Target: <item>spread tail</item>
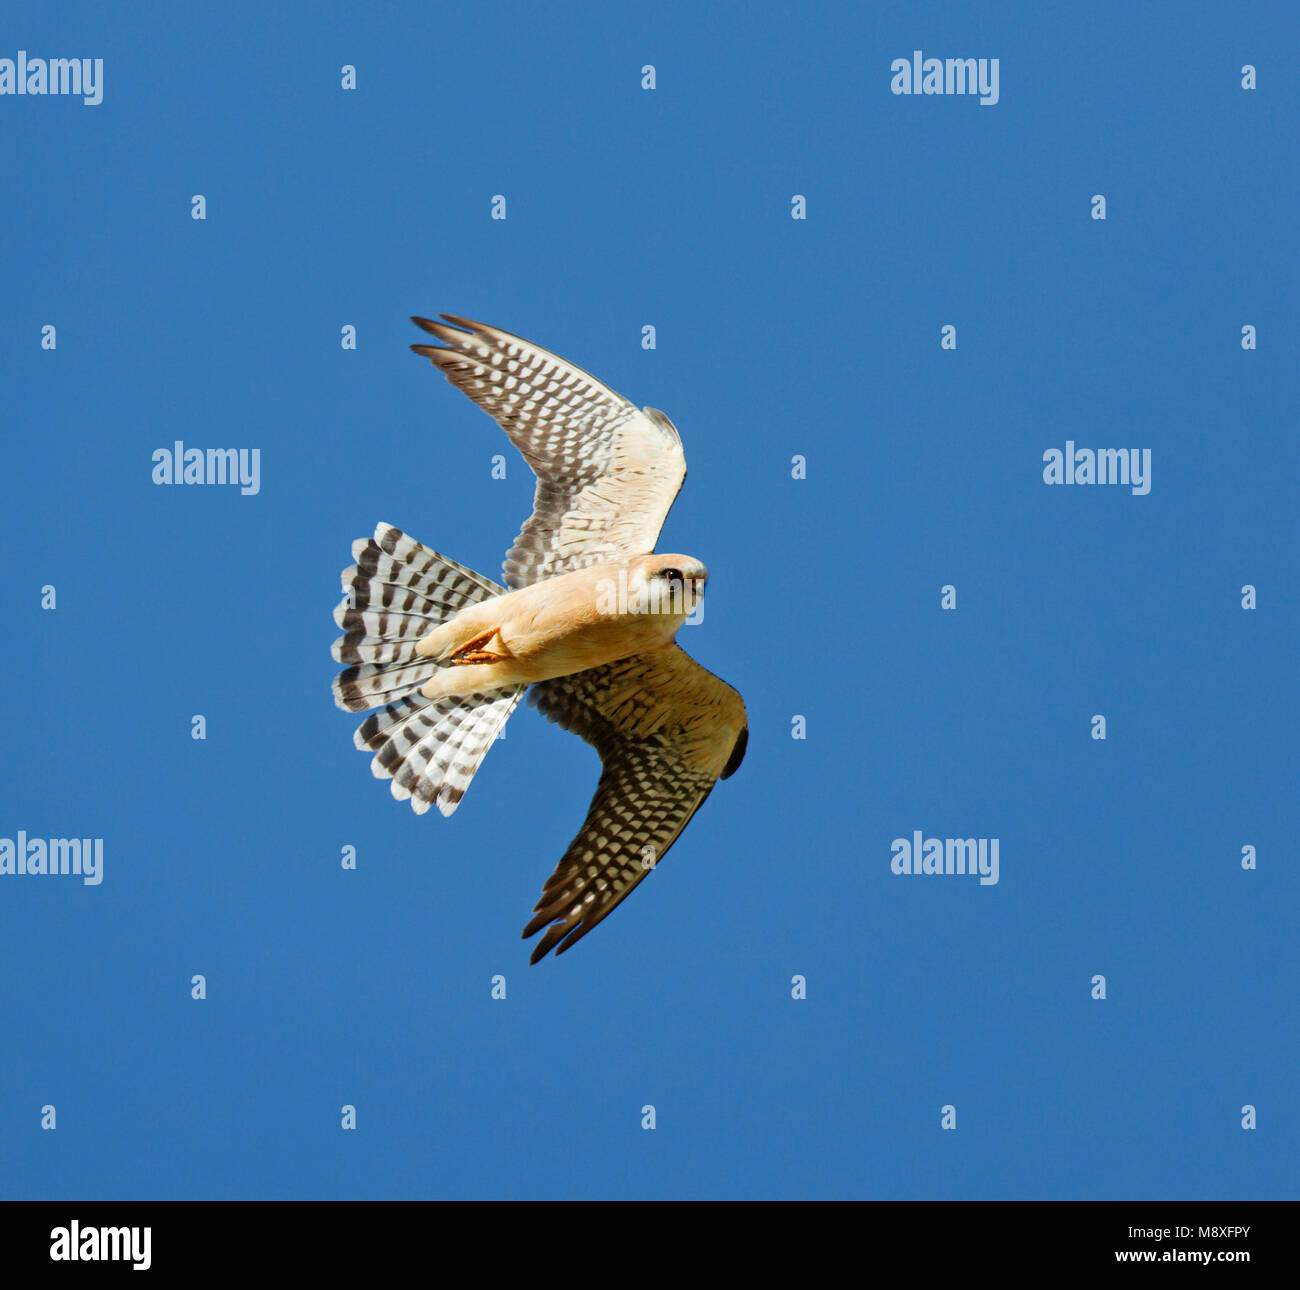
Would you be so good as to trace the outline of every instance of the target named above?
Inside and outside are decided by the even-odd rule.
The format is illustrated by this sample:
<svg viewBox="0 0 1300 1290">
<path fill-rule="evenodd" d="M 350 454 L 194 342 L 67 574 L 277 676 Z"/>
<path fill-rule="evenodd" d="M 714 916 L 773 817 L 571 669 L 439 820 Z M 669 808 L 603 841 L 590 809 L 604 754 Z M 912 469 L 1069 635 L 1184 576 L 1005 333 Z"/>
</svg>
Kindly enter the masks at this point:
<svg viewBox="0 0 1300 1290">
<path fill-rule="evenodd" d="M 409 800 L 418 815 L 436 803 L 442 815 L 451 815 L 523 692 L 522 686 L 431 701 L 418 692 L 439 668 L 437 662 L 417 656 L 416 645 L 423 636 L 470 604 L 503 593 L 504 587 L 422 545 L 390 525 L 379 524 L 372 539 L 353 544 L 354 564 L 342 572 L 343 600 L 335 610 L 335 621 L 346 634 L 333 643 L 333 658 L 348 665 L 332 683 L 337 706 L 353 713 L 377 707 L 355 732 L 355 746 L 375 753 L 370 766 L 376 778 L 390 778 L 392 795 L 399 800 Z"/>
</svg>

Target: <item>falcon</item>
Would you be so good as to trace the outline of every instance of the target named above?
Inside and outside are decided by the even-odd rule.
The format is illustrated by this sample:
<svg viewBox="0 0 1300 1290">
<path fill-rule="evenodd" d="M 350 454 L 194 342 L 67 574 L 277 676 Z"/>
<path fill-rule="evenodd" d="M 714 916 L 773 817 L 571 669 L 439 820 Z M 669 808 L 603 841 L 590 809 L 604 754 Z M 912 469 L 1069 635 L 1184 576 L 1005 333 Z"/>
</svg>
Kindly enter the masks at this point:
<svg viewBox="0 0 1300 1290">
<path fill-rule="evenodd" d="M 536 475 L 535 506 L 504 560 L 504 587 L 414 540 L 388 523 L 353 544 L 354 564 L 344 570 L 333 657 L 346 666 L 333 683 L 336 704 L 351 713 L 375 709 L 355 732 L 355 745 L 372 753 L 371 770 L 420 815 L 433 805 L 449 817 L 526 689 L 532 707 L 594 747 L 601 759 L 601 775 L 584 822 L 544 887 L 522 937 L 544 931 L 529 961 L 565 952 L 609 915 L 662 859 L 717 783 L 739 768 L 747 743 L 747 716 L 740 694 L 686 655 L 674 637 L 702 600 L 708 575 L 703 563 L 685 554 L 653 554 L 660 530 L 687 472 L 680 436 L 669 418 L 655 408 L 639 408 L 568 361 L 506 331 L 443 313 L 440 321 L 411 319 L 440 343 L 411 346 L 500 425 Z"/>
</svg>

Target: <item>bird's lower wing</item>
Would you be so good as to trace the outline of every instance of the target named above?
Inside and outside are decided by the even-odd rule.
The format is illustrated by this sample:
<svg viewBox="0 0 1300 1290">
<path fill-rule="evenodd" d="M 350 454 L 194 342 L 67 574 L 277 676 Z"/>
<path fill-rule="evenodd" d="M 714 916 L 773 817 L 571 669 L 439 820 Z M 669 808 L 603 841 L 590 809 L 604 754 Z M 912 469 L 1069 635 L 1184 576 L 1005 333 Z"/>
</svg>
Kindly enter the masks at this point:
<svg viewBox="0 0 1300 1290">
<path fill-rule="evenodd" d="M 746 736 L 745 709 L 739 694 L 674 646 L 569 676 L 539 683 L 529 691 L 529 701 L 547 717 L 593 744 L 602 758 L 602 775 L 584 823 L 546 884 L 524 938 L 547 928 L 529 960 L 535 963 L 553 948 L 562 954 L 608 916 L 665 855 L 719 779 L 733 772 L 743 755 Z"/>
</svg>

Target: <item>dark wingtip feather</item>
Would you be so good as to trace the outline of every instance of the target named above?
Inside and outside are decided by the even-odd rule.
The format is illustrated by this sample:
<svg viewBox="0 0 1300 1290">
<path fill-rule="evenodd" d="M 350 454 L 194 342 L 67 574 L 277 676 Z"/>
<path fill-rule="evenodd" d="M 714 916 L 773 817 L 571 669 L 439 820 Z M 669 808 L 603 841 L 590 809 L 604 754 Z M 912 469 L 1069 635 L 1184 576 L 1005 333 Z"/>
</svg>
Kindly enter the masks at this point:
<svg viewBox="0 0 1300 1290">
<path fill-rule="evenodd" d="M 527 939 L 534 935 L 552 919 L 553 915 L 546 913 L 537 913 L 528 923 L 522 933 L 521 938 Z"/>
<path fill-rule="evenodd" d="M 466 331 L 471 332 L 484 329 L 485 325 L 477 322 L 454 315 L 444 313 L 440 313 L 440 317 L 454 326 Z"/>
<path fill-rule="evenodd" d="M 571 929 L 565 923 L 559 922 L 551 925 L 543 935 L 530 962 L 535 962 L 546 955 Z"/>
<path fill-rule="evenodd" d="M 748 739 L 748 727 L 746 726 L 737 738 L 726 764 L 719 778 L 724 780 L 730 777 L 740 766 L 744 760 Z"/>
<path fill-rule="evenodd" d="M 556 948 L 555 953 L 557 957 L 566 952 L 577 943 L 602 920 L 598 919 L 595 923 L 589 923 L 584 920 L 569 929 L 561 944 Z"/>
</svg>

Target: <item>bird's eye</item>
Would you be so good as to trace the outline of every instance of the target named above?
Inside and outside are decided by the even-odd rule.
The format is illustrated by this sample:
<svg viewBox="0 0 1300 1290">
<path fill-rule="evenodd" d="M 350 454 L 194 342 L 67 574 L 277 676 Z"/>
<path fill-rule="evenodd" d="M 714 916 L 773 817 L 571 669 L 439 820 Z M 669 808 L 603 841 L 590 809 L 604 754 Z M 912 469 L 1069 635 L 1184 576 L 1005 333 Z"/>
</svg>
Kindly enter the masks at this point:
<svg viewBox="0 0 1300 1290">
<path fill-rule="evenodd" d="M 662 571 L 662 577 L 669 582 L 677 581 L 679 582 L 684 581 L 681 571 L 674 568 L 670 568 Z"/>
</svg>

